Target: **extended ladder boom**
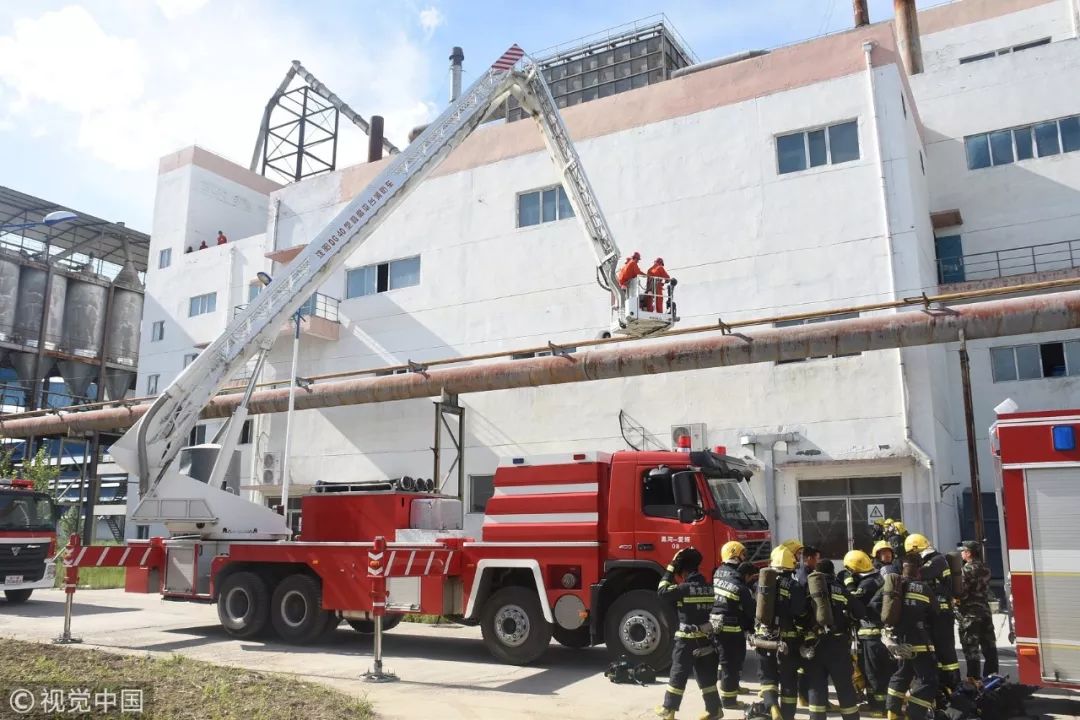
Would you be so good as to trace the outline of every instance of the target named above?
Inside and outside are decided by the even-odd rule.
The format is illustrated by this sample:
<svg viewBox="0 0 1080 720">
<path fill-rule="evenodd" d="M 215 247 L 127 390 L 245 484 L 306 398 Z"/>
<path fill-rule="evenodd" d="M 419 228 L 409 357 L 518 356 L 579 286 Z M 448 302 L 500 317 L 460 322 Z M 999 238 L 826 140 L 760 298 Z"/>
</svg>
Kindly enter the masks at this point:
<svg viewBox="0 0 1080 720">
<path fill-rule="evenodd" d="M 143 503 L 136 512 L 140 519 L 164 521 L 171 529 L 220 536 L 255 532 L 255 524 L 263 534 L 275 521 L 249 510 L 237 521 L 237 502 L 248 502 L 194 481 L 168 469 L 212 396 L 256 353 L 271 346 L 281 326 L 376 229 L 452 150 L 514 94 L 539 122 L 549 150 L 564 179 L 568 196 L 592 243 L 597 259 L 600 282 L 614 294 L 621 318 L 626 315 L 626 291 L 620 288 L 614 276 L 619 253 L 539 68 L 531 64 L 524 72 L 512 69 L 525 53 L 515 44 L 411 144 L 392 159 L 390 165 L 340 211 L 322 232 L 295 258 L 163 392 L 147 412 L 111 449 L 116 462 L 130 472 L 137 472 Z M 174 485 L 167 492 L 159 486 L 167 479 Z"/>
</svg>

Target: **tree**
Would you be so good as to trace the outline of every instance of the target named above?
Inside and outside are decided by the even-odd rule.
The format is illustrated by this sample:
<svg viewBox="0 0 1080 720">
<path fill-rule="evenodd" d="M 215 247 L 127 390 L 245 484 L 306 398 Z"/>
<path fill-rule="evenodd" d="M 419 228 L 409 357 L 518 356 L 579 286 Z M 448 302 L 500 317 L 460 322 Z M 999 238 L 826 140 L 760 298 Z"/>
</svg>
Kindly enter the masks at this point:
<svg viewBox="0 0 1080 720">
<path fill-rule="evenodd" d="M 8 478 L 17 477 L 32 481 L 34 490 L 51 496 L 59 502 L 54 483 L 60 474 L 59 464 L 54 465 L 49 462 L 47 449 L 43 444 L 29 461 L 24 460 L 17 468 L 13 461 L 13 449 L 0 453 L 0 477 Z M 81 516 L 76 505 L 72 505 L 60 519 L 59 537 L 66 538 L 72 533 L 79 533 L 81 526 Z"/>
</svg>

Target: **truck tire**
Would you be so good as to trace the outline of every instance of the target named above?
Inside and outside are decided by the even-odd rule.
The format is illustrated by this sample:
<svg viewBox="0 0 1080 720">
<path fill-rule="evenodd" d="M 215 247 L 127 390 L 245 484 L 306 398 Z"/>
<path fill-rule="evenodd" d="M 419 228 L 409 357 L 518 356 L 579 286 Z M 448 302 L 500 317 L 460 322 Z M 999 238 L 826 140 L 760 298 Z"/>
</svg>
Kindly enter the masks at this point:
<svg viewBox="0 0 1080 720">
<path fill-rule="evenodd" d="M 513 586 L 503 588 L 494 593 L 484 604 L 481 614 L 481 631 L 486 646 L 495 658 L 505 663 L 515 665 L 526 665 L 541 657 L 550 643 L 552 632 L 551 624 L 544 618 L 536 590 L 531 588 Z"/>
<path fill-rule="evenodd" d="M 310 644 L 324 637 L 328 623 L 337 619 L 337 615 L 322 608 L 322 589 L 320 580 L 308 574 L 298 573 L 286 577 L 278 585 L 274 591 L 271 603 L 270 620 L 279 637 L 287 643 L 301 645 Z"/>
<path fill-rule="evenodd" d="M 361 634 L 370 635 L 374 633 L 374 620 L 352 619 L 345 621 L 357 632 Z M 388 614 L 383 617 L 383 630 L 388 631 L 397 626 L 403 620 L 404 614 L 395 613 L 393 614 Z"/>
<path fill-rule="evenodd" d="M 6 599 L 9 604 L 20 604 L 26 602 L 30 597 L 33 591 L 32 589 L 23 589 L 19 590 L 8 590 L 4 591 Z"/>
<path fill-rule="evenodd" d="M 665 670 L 670 666 L 675 624 L 673 608 L 662 601 L 655 591 L 638 589 L 626 592 L 619 596 L 606 612 L 605 621 L 605 640 L 609 656 L 616 661 L 624 654 L 632 664 L 647 664 L 657 671 Z"/>
<path fill-rule="evenodd" d="M 591 646 L 591 635 L 589 627 L 587 624 L 572 630 L 563 628 L 557 624 L 553 626 L 553 637 L 560 645 L 572 649 L 583 649 Z"/>
<path fill-rule="evenodd" d="M 220 623 L 227 633 L 237 638 L 249 638 L 257 635 L 265 629 L 269 620 L 270 595 L 266 583 L 262 577 L 255 573 L 247 571 L 238 571 L 227 576 L 218 593 L 217 609 Z"/>
</svg>

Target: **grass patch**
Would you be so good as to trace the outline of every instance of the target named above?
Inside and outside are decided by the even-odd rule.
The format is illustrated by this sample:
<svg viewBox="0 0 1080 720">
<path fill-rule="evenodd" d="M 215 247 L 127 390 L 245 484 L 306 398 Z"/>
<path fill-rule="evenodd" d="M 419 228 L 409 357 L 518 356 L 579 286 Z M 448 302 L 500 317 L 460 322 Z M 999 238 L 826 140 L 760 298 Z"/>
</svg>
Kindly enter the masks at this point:
<svg viewBox="0 0 1080 720">
<path fill-rule="evenodd" d="M 280 718 L 303 718 L 307 720 L 368 720 L 375 717 L 369 702 L 317 684 L 296 680 L 289 676 L 214 665 L 175 654 L 165 659 L 116 655 L 97 650 L 52 646 L 0 638 L 0 687 L 6 694 L 16 687 L 32 689 L 39 698 L 44 688 L 93 688 L 117 692 L 122 688 L 141 687 L 146 689 L 145 711 L 140 717 L 185 720 L 276 720 Z"/>
<path fill-rule="evenodd" d="M 119 567 L 80 567 L 78 589 L 110 589 L 123 588 L 125 584 L 125 568 Z M 57 575 L 54 587 L 61 588 L 64 582 L 64 568 L 61 561 L 57 565 Z M 116 546 L 122 544 L 113 540 L 95 540 L 94 546 Z"/>
</svg>

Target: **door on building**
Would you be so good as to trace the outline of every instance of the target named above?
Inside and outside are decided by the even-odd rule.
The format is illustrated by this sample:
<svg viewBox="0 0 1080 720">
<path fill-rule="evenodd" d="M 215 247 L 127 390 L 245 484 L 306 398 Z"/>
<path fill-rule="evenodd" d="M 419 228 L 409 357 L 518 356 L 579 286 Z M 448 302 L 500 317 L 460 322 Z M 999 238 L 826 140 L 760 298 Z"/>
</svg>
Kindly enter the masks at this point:
<svg viewBox="0 0 1080 720">
<path fill-rule="evenodd" d="M 944 283 L 953 283 L 966 281 L 966 269 L 963 256 L 962 240 L 960 235 L 949 235 L 935 238 L 935 247 L 938 266 L 939 282 Z"/>
<path fill-rule="evenodd" d="M 873 520 L 902 519 L 901 480 L 899 476 L 822 479 L 803 479 L 799 481 L 801 539 L 803 543 L 821 550 L 822 557 L 840 561 L 850 549 L 861 549 L 869 554 L 873 545 Z"/>
</svg>

